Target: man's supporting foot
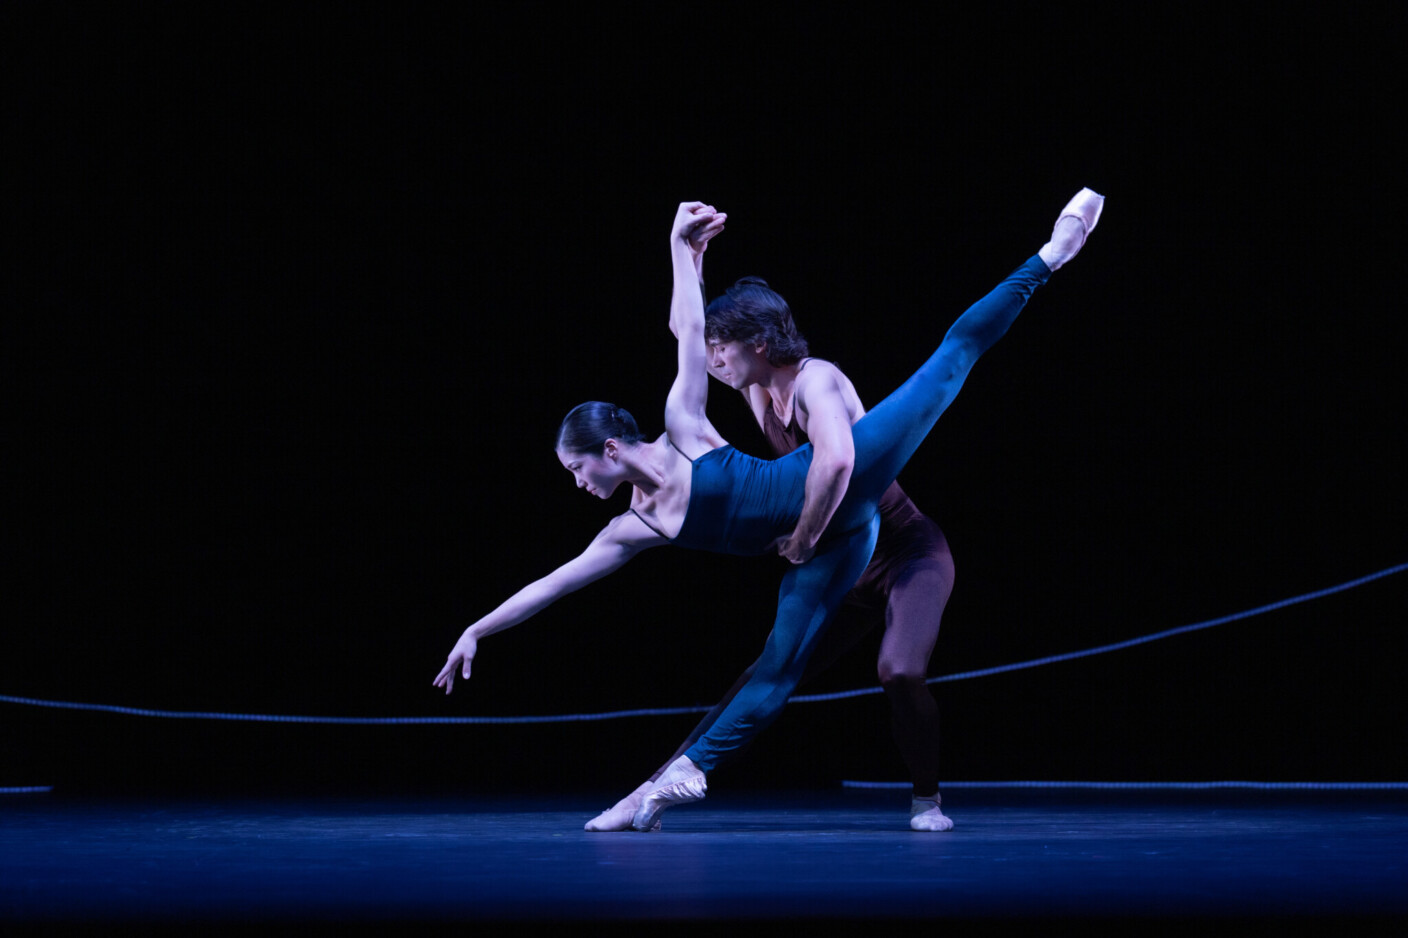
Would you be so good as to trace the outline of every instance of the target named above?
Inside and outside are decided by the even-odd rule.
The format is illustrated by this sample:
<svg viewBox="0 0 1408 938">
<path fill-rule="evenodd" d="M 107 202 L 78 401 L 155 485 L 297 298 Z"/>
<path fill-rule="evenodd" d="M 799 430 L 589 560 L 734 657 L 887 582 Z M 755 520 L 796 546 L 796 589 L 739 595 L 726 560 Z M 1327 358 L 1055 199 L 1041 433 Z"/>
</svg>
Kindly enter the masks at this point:
<svg viewBox="0 0 1408 938">
<path fill-rule="evenodd" d="M 934 796 L 926 798 L 914 797 L 911 804 L 910 815 L 910 826 L 912 830 L 928 832 L 942 832 L 952 830 L 953 821 L 942 813 L 940 796 L 937 792 Z"/>
<path fill-rule="evenodd" d="M 631 825 L 638 831 L 650 831 L 658 822 L 659 816 L 665 809 L 681 804 L 702 800 L 707 790 L 706 775 L 686 756 L 681 756 L 670 764 L 653 787 L 644 794 L 639 808 Z"/>
</svg>

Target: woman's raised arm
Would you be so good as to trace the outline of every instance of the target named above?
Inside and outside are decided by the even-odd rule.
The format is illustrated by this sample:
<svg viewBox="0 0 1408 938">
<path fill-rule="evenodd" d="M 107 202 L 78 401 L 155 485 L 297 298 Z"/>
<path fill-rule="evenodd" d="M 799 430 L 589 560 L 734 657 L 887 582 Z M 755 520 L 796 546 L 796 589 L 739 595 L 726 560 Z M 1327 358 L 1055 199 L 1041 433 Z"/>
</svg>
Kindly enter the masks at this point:
<svg viewBox="0 0 1408 938">
<path fill-rule="evenodd" d="M 558 599 L 618 569 L 643 549 L 666 542 L 660 535 L 650 530 L 635 516 L 628 513 L 614 519 L 599 533 L 582 553 L 547 575 L 527 585 L 464 631 L 433 683 L 449 694 L 452 690 L 457 672 L 465 679 L 469 679 L 479 639 L 521 623 L 544 609 Z"/>
<path fill-rule="evenodd" d="M 704 286 L 703 259 L 709 241 L 723 230 L 727 215 L 718 212 L 711 206 L 696 202 L 681 204 L 681 211 L 677 211 L 676 223 L 681 222 L 681 213 L 686 207 L 690 207 L 690 223 L 705 219 L 690 230 L 684 240 L 689 248 L 694 271 L 694 279 L 698 287 L 701 303 L 707 303 Z M 670 328 L 672 335 L 678 337 L 678 324 L 676 320 L 677 304 L 672 301 L 670 312 Z M 684 285 L 677 272 L 675 283 L 676 289 Z M 671 232 L 672 253 L 676 238 L 676 231 Z"/>
<path fill-rule="evenodd" d="M 670 243 L 673 277 L 670 323 L 678 342 L 678 373 L 667 398 L 665 416 L 667 434 L 692 457 L 702 448 L 715 448 L 724 442 L 704 415 L 708 389 L 707 350 L 704 335 L 705 313 L 702 292 L 699 285 L 699 263 L 708 240 L 722 230 L 727 217 L 701 202 L 680 203 L 671 229 Z"/>
</svg>

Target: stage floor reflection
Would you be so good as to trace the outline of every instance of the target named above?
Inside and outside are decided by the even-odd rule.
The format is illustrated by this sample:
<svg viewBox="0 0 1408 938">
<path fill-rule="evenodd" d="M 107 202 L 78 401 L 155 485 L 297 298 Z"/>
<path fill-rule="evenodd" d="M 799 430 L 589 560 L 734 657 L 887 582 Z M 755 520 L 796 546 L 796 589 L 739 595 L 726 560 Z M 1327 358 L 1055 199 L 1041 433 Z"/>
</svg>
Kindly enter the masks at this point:
<svg viewBox="0 0 1408 938">
<path fill-rule="evenodd" d="M 585 920 L 633 923 L 801 920 L 946 920 L 1018 926 L 1041 920 L 1123 921 L 1153 918 L 1232 922 L 1251 918 L 1408 922 L 1408 796 L 1325 793 L 1090 794 L 964 790 L 945 797 L 957 829 L 948 834 L 918 834 L 907 830 L 907 796 L 897 792 L 714 792 L 706 802 L 666 812 L 660 834 L 587 834 L 581 825 L 612 800 L 606 795 L 367 799 L 310 798 L 197 800 L 66 798 L 60 793 L 0 797 L 0 924 L 123 923 L 155 926 L 199 922 L 384 924 L 391 921 L 532 923 Z"/>
</svg>

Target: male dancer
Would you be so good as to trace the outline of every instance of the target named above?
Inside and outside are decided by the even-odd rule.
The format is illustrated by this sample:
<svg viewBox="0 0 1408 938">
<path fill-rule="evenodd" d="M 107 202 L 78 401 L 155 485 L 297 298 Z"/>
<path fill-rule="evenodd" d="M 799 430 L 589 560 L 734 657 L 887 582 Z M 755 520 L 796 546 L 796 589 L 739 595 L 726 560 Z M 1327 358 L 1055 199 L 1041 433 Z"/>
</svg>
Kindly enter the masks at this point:
<svg viewBox="0 0 1408 938">
<path fill-rule="evenodd" d="M 806 341 L 797 331 L 786 301 L 758 278 L 745 278 L 707 307 L 706 320 L 710 375 L 741 392 L 776 456 L 781 456 L 810 441 L 815 451 L 805 484 L 805 502 L 795 531 L 777 542 L 777 552 L 794 563 L 806 562 L 845 494 L 855 460 L 851 428 L 866 411 L 848 376 L 832 363 L 810 357 Z M 929 661 L 954 581 L 954 564 L 944 533 L 894 483 L 880 503 L 881 528 L 873 557 L 807 665 L 803 682 L 823 670 L 876 624 L 885 626 L 876 669 L 891 706 L 893 735 L 912 776 L 910 827 L 917 831 L 949 831 L 954 823 L 942 813 L 938 782 L 939 721 L 937 704 L 926 683 Z M 709 728 L 754 672 L 751 665 L 665 764 L 646 783 L 586 825 L 588 831 L 628 830 L 645 794 L 669 766 Z M 702 261 L 708 238 L 691 245 L 702 287 Z M 1042 258 L 1053 271 L 1067 258 L 1043 247 Z"/>
<path fill-rule="evenodd" d="M 878 623 L 884 626 L 877 664 L 878 677 L 891 705 L 893 734 L 913 782 L 910 825 L 918 831 L 948 831 L 953 822 L 942 813 L 938 788 L 939 719 L 936 702 L 926 683 L 929 661 L 954 581 L 954 563 L 944 533 L 893 483 L 880 503 L 881 527 L 872 559 L 831 625 L 808 670 L 808 677 L 826 668 Z M 806 481 L 806 498 L 796 531 L 778 543 L 778 553 L 795 563 L 806 561 L 845 492 L 855 459 L 850 428 L 866 411 L 850 379 L 833 363 L 808 357 L 808 345 L 795 327 L 787 302 L 760 280 L 747 277 L 709 305 L 706 321 L 711 376 L 741 391 L 775 455 L 783 455 L 810 441 L 815 453 Z"/>
</svg>

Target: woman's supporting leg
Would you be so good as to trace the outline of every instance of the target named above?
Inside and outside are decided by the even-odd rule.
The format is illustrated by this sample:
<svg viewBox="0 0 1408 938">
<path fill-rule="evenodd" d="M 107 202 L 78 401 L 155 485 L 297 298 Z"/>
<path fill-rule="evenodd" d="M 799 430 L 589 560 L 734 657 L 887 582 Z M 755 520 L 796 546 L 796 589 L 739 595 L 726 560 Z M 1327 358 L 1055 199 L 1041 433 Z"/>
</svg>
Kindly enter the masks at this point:
<svg viewBox="0 0 1408 938">
<path fill-rule="evenodd" d="M 882 615 L 855 615 L 846 620 L 844 634 L 838 634 L 839 618 L 846 614 L 843 608 L 826 627 L 810 655 L 798 684 L 802 686 L 825 670 L 853 646 L 880 621 Z M 657 781 L 669 765 L 687 752 L 700 737 L 710 729 L 741 690 L 750 682 L 759 663 L 755 660 L 737 679 L 721 699 L 699 722 L 671 756 L 650 778 Z"/>
<path fill-rule="evenodd" d="M 685 754 L 705 773 L 715 767 L 722 758 L 745 745 L 757 732 L 775 720 L 803 674 L 811 654 L 837 607 L 868 564 L 878 531 L 879 519 L 873 513 L 867 524 L 835 540 L 805 564 L 792 567 L 784 577 L 780 590 L 776 619 L 753 675 L 709 728 Z"/>
<path fill-rule="evenodd" d="M 690 749 L 694 744 L 718 719 L 737 695 L 750 682 L 759 662 L 753 661 L 723 696 L 696 725 L 668 759 L 638 788 L 585 824 L 585 830 L 595 832 L 614 832 L 630 830 L 645 795 L 661 778 L 670 766 Z M 824 631 L 806 666 L 798 685 L 802 686 L 826 669 L 853 646 L 883 618 L 883 610 L 868 611 L 847 616 L 844 605 Z"/>
<path fill-rule="evenodd" d="M 868 524 L 832 542 L 805 564 L 791 568 L 783 578 L 775 622 L 752 676 L 703 735 L 684 754 L 669 765 L 656 784 L 643 795 L 632 825 L 637 830 L 651 830 L 665 808 L 702 799 L 706 789 L 704 775 L 728 756 L 738 751 L 779 715 L 802 676 L 811 655 L 837 607 L 868 564 L 879 528 L 879 517 L 873 514 Z"/>
</svg>

